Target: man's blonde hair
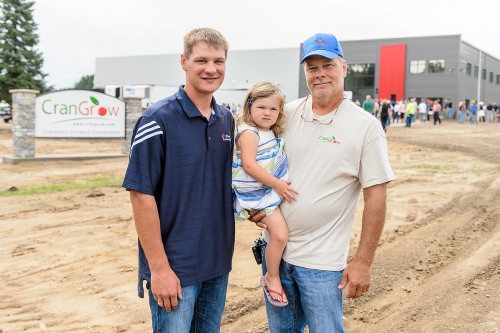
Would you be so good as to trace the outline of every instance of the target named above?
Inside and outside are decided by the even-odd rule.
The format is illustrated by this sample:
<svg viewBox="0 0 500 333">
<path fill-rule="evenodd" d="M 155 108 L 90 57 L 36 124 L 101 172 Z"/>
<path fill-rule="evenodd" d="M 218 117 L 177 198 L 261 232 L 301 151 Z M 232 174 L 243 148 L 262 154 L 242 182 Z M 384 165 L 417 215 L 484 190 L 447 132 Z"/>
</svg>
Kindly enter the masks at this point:
<svg viewBox="0 0 500 333">
<path fill-rule="evenodd" d="M 199 42 L 204 42 L 211 46 L 219 47 L 224 49 L 225 53 L 225 56 L 227 59 L 228 45 L 227 41 L 221 33 L 211 28 L 196 28 L 191 31 L 184 36 L 184 48 L 183 55 L 188 60 L 193 51 L 193 47 Z"/>
</svg>

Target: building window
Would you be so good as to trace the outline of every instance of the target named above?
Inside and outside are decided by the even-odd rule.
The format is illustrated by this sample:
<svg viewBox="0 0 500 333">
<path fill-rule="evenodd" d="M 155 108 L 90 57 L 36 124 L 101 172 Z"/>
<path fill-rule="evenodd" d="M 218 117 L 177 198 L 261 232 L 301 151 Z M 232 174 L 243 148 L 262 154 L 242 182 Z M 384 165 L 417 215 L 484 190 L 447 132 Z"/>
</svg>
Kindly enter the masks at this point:
<svg viewBox="0 0 500 333">
<path fill-rule="evenodd" d="M 493 72 L 490 72 L 489 75 L 489 82 L 492 83 L 493 83 L 493 79 L 494 75 Z"/>
<path fill-rule="evenodd" d="M 430 73 L 439 73 L 444 72 L 445 68 L 445 60 L 429 60 L 428 71 Z"/>
<path fill-rule="evenodd" d="M 472 74 L 472 65 L 471 63 L 467 63 L 466 66 L 466 74 L 469 76 L 473 75 Z"/>
<path fill-rule="evenodd" d="M 481 78 L 482 80 L 486 80 L 486 73 L 487 73 L 486 69 L 482 69 Z"/>
<path fill-rule="evenodd" d="M 413 60 L 415 61 L 410 61 L 410 73 L 413 74 L 421 74 L 425 72 L 425 60 Z"/>
<path fill-rule="evenodd" d="M 365 64 L 352 64 L 347 66 L 347 76 L 344 83 L 346 91 L 352 91 L 352 96 L 353 100 L 360 99 L 358 100 L 363 101 L 366 95 L 370 95 L 373 97 L 375 93 L 375 64 L 371 63 Z"/>
<path fill-rule="evenodd" d="M 499 85 L 500 85 L 500 76 L 498 73 L 496 76 L 496 84 Z"/>
<path fill-rule="evenodd" d="M 478 78 L 479 72 L 479 68 L 478 66 L 474 66 L 474 78 Z"/>
</svg>

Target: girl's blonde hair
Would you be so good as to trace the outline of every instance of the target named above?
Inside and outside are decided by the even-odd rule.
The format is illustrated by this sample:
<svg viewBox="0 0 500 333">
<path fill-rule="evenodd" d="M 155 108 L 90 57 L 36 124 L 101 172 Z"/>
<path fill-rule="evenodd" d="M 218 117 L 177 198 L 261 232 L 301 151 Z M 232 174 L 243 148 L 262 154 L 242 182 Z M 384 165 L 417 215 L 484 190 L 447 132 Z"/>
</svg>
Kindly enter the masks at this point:
<svg viewBox="0 0 500 333">
<path fill-rule="evenodd" d="M 284 125 L 285 115 L 284 111 L 285 103 L 285 98 L 278 86 L 270 82 L 260 82 L 252 86 L 248 91 L 245 97 L 243 105 L 243 109 L 237 120 L 237 125 L 245 124 L 253 126 L 256 126 L 251 116 L 251 106 L 255 100 L 262 98 L 267 98 L 273 96 L 277 96 L 280 98 L 279 113 L 276 123 L 272 126 L 271 125 L 271 129 L 277 136 L 284 131 Z"/>
</svg>

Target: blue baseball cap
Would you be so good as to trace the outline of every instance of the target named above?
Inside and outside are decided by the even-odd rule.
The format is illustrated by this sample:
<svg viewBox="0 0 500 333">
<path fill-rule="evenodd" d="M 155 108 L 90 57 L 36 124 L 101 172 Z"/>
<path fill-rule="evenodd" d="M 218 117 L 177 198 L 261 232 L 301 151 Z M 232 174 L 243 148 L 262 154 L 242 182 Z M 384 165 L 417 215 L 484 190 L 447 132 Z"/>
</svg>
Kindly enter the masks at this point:
<svg viewBox="0 0 500 333">
<path fill-rule="evenodd" d="M 303 63 L 306 58 L 313 55 L 319 55 L 327 58 L 332 59 L 338 56 L 344 58 L 344 54 L 341 46 L 339 42 L 336 37 L 331 34 L 318 33 L 305 40 L 302 46 L 302 56 L 301 63 Z"/>
</svg>

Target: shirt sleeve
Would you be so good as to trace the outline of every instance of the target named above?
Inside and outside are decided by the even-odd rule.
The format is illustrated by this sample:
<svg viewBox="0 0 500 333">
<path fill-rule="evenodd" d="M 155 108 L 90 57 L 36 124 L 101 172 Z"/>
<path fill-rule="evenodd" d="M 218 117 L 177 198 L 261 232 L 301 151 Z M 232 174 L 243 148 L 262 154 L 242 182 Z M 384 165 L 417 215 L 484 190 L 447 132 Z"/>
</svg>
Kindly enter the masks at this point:
<svg viewBox="0 0 500 333">
<path fill-rule="evenodd" d="M 166 132 L 161 123 L 157 119 L 150 117 L 142 116 L 135 125 L 131 142 L 129 161 L 125 176 L 124 181 L 122 186 L 128 190 L 136 190 L 145 194 L 154 195 L 156 192 L 161 180 L 165 155 L 165 148 Z"/>
<path fill-rule="evenodd" d="M 373 135 L 364 145 L 361 154 L 360 176 L 359 177 L 362 187 L 365 188 L 375 185 L 382 184 L 394 180 L 395 178 L 394 174 L 389 162 L 387 140 L 383 133 L 377 133 L 379 130 L 372 130 Z"/>
</svg>

